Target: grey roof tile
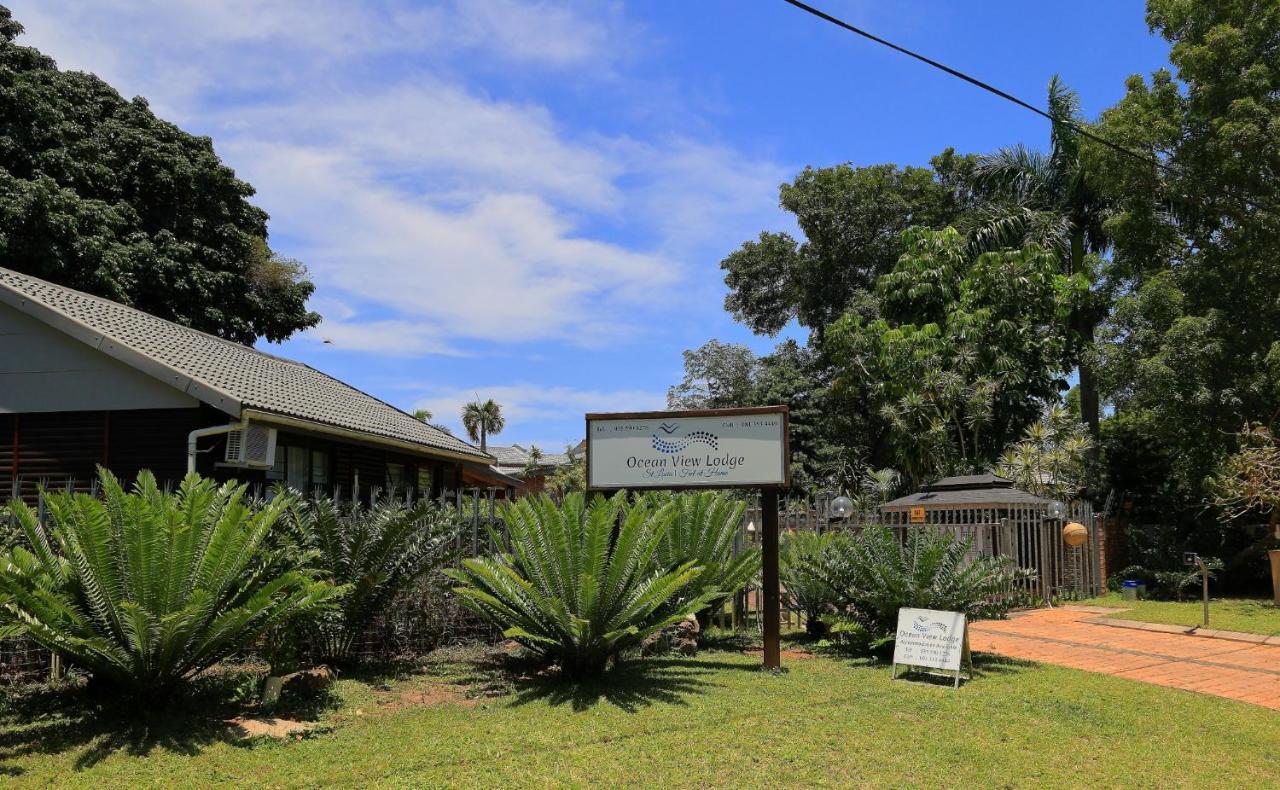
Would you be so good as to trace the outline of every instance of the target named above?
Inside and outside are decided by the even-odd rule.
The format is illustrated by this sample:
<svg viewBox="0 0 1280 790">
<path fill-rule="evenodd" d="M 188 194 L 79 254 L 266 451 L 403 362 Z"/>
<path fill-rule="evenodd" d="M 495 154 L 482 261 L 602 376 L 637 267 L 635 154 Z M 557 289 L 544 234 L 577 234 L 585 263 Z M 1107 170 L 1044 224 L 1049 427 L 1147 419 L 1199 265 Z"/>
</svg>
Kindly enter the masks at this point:
<svg viewBox="0 0 1280 790">
<path fill-rule="evenodd" d="M 882 509 L 911 507 L 915 506 L 938 507 L 984 505 L 1046 505 L 1051 501 L 1018 489 L 1007 487 L 992 487 L 986 488 L 948 489 L 935 491 L 927 490 L 908 495 L 888 502 L 881 506 Z"/>
<path fill-rule="evenodd" d="M 985 474 L 963 475 L 943 478 L 924 486 L 924 490 L 934 491 L 964 489 L 1011 488 L 1013 484 L 1013 480 L 989 473 Z"/>
<path fill-rule="evenodd" d="M 122 346 L 143 358 L 142 369 L 231 414 L 221 395 L 231 397 L 238 409 L 253 409 L 380 437 L 483 459 L 487 457 L 474 447 L 378 399 L 302 363 L 282 358 L 167 321 L 127 306 L 0 267 L 0 290 L 36 302 L 75 323 L 49 322 L 47 314 L 36 315 L 48 323 L 110 353 L 113 346 Z"/>
<path fill-rule="evenodd" d="M 531 457 L 529 451 L 519 445 L 509 446 L 500 446 L 488 445 L 486 451 L 496 459 L 495 465 L 502 468 L 523 470 L 528 464 Z M 567 465 L 572 461 L 566 453 L 544 453 L 539 456 L 538 467 L 550 467 Z"/>
<path fill-rule="evenodd" d="M 500 446 L 488 445 L 486 449 L 489 454 L 494 457 L 496 461 L 495 465 L 503 467 L 522 467 L 528 462 L 528 454 L 522 449 L 516 446 Z"/>
</svg>

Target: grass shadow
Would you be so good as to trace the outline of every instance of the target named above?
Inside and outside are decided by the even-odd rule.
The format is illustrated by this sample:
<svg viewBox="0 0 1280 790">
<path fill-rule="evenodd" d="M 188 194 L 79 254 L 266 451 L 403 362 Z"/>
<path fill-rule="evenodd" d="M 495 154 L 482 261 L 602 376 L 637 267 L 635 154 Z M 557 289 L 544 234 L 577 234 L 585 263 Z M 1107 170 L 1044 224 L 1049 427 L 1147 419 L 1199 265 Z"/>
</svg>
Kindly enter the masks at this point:
<svg viewBox="0 0 1280 790">
<path fill-rule="evenodd" d="M 963 686 L 972 681 L 995 675 L 1017 674 L 1036 669 L 1038 665 L 1033 662 L 1011 658 L 997 654 L 973 652 L 971 665 L 962 665 L 960 685 Z M 949 686 L 955 685 L 955 676 L 943 670 L 933 670 L 915 667 L 898 667 L 897 680 L 905 679 L 930 685 Z M 892 662 L 877 662 L 888 667 Z"/>
<path fill-rule="evenodd" d="M 988 675 L 1017 674 L 1036 669 L 1038 666 L 1035 662 L 1013 658 L 994 653 L 978 652 L 973 652 L 972 657 L 974 677 L 980 677 Z"/>
<path fill-rule="evenodd" d="M 27 756 L 79 751 L 73 764 L 76 770 L 88 769 L 115 753 L 122 752 L 132 756 L 146 756 L 157 750 L 192 756 L 217 743 L 246 744 L 226 722 L 234 717 L 259 715 L 255 702 L 258 677 L 232 672 L 200 676 L 164 703 L 131 702 L 80 683 L 35 686 L 7 692 L 0 707 L 0 775 L 19 775 L 25 771 L 13 762 Z M 310 722 L 338 704 L 338 698 L 328 689 L 312 692 L 287 694 L 270 716 Z"/>
<path fill-rule="evenodd" d="M 687 705 L 687 696 L 701 694 L 720 685 L 711 681 L 710 677 L 725 670 L 759 672 L 759 667 L 738 662 L 669 656 L 635 659 L 622 662 L 598 677 L 575 683 L 553 671 L 546 671 L 514 678 L 512 706 L 521 706 L 537 701 L 543 701 L 551 705 L 569 705 L 576 712 L 586 711 L 602 703 L 611 705 L 629 713 L 635 713 L 654 704 Z"/>
</svg>

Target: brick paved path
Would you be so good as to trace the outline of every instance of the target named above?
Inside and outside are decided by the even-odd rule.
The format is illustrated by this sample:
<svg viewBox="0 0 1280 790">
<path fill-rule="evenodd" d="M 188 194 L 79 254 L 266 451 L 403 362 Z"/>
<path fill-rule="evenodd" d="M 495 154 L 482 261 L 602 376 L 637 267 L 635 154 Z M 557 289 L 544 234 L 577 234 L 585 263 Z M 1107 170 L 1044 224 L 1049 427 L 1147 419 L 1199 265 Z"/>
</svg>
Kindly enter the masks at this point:
<svg viewBox="0 0 1280 790">
<path fill-rule="evenodd" d="M 970 643 L 974 650 L 1108 674 L 1156 684 L 1225 697 L 1280 710 L 1280 646 L 1255 644 L 1181 634 L 1161 633 L 1112 627 L 1087 621 L 1100 616 L 1098 612 L 1060 609 L 1027 611 L 1006 621 L 983 621 L 970 627 Z"/>
</svg>

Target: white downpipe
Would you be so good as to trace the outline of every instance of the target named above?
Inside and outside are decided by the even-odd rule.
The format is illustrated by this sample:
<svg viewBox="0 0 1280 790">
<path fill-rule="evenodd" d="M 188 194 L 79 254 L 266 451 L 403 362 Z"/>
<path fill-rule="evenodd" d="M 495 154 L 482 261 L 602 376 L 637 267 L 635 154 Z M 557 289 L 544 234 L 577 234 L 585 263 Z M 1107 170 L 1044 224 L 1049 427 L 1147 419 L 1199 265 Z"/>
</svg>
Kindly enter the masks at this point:
<svg viewBox="0 0 1280 790">
<path fill-rule="evenodd" d="M 224 434 L 240 430 L 245 430 L 248 425 L 248 419 L 242 419 L 239 423 L 235 423 L 209 427 L 193 430 L 188 434 L 187 449 L 187 474 L 193 474 L 196 470 L 197 448 L 198 439 L 205 437 Z"/>
</svg>

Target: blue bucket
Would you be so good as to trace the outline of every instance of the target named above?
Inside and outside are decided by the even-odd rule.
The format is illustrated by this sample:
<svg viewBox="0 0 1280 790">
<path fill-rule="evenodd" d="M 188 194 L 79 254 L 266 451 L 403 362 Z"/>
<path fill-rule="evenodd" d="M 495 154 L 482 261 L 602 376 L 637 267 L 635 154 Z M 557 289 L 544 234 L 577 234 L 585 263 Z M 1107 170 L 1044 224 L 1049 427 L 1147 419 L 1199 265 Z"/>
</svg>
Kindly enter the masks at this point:
<svg viewBox="0 0 1280 790">
<path fill-rule="evenodd" d="M 1135 580 L 1125 580 L 1122 584 L 1122 596 L 1124 600 L 1133 601 L 1139 600 L 1145 593 L 1145 583 Z"/>
</svg>

